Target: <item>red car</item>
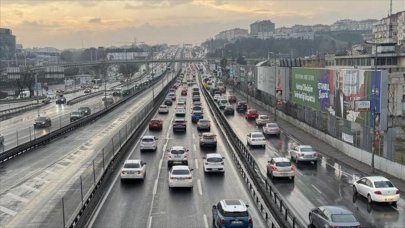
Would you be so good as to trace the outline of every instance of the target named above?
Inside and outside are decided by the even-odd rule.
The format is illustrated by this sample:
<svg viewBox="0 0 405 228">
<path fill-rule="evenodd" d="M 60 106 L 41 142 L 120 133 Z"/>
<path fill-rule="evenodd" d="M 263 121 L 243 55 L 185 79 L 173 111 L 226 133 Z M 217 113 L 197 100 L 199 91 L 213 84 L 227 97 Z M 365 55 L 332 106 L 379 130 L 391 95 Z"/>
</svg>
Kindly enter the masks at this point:
<svg viewBox="0 0 405 228">
<path fill-rule="evenodd" d="M 228 98 L 228 102 L 231 103 L 236 103 L 237 101 L 237 100 L 236 96 L 232 95 L 231 94 Z"/>
<path fill-rule="evenodd" d="M 149 130 L 162 130 L 163 126 L 163 121 L 159 119 L 152 119 L 149 124 Z"/>
<path fill-rule="evenodd" d="M 183 89 L 181 92 L 182 97 L 183 96 L 187 96 L 187 89 Z"/>
<path fill-rule="evenodd" d="M 257 110 L 253 109 L 248 109 L 245 114 L 245 119 L 249 120 L 250 119 L 254 119 L 258 118 L 259 114 Z"/>
</svg>

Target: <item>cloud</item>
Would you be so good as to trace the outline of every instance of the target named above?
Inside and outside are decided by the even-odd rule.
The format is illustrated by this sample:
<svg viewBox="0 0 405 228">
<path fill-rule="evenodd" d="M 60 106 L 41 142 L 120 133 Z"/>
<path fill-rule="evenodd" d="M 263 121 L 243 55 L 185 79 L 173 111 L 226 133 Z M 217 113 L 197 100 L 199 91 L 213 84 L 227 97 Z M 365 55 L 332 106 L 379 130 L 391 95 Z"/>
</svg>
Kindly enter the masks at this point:
<svg viewBox="0 0 405 228">
<path fill-rule="evenodd" d="M 100 24 L 102 23 L 101 18 L 92 18 L 88 20 L 89 23 L 93 23 Z"/>
<path fill-rule="evenodd" d="M 124 8 L 133 10 L 140 9 L 149 8 L 147 9 L 154 8 L 167 8 L 176 6 L 184 4 L 190 3 L 193 1 L 191 0 L 137 0 L 133 1 L 130 1 L 130 3 L 126 3 Z"/>
</svg>

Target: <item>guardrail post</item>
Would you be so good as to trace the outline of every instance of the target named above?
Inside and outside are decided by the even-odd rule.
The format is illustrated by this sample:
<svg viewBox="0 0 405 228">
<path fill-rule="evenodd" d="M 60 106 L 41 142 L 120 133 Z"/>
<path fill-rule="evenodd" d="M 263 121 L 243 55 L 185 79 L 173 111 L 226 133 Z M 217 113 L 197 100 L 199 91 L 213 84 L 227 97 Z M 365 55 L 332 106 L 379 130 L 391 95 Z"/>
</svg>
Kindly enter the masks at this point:
<svg viewBox="0 0 405 228">
<path fill-rule="evenodd" d="M 83 200 L 84 196 L 83 198 L 83 186 L 82 181 L 82 177 L 80 174 L 80 183 L 81 197 L 82 207 L 84 203 Z"/>
<path fill-rule="evenodd" d="M 17 141 L 16 142 L 18 147 L 19 142 L 18 131 L 17 129 L 16 134 L 16 139 Z"/>
<path fill-rule="evenodd" d="M 103 148 L 102 150 L 102 154 L 103 158 L 102 156 L 103 160 L 102 158 L 103 164 L 103 171 L 105 168 L 105 158 L 104 151 L 105 153 L 105 148 Z"/>
<path fill-rule="evenodd" d="M 115 156 L 115 152 L 114 145 L 113 136 L 111 139 L 112 144 L 113 158 Z"/>
<path fill-rule="evenodd" d="M 61 128 L 61 116 L 59 116 L 59 128 Z"/>
<path fill-rule="evenodd" d="M 31 127 L 29 127 L 30 140 L 31 141 L 32 140 L 31 135 Z"/>
<path fill-rule="evenodd" d="M 295 219 L 296 220 L 294 216 L 292 219 L 292 227 L 295 228 L 296 223 Z"/>
<path fill-rule="evenodd" d="M 121 130 L 119 130 L 118 134 L 119 138 L 118 136 L 119 139 L 119 143 L 122 148 L 123 141 L 122 143 L 121 136 Z"/>
<path fill-rule="evenodd" d="M 96 179 L 95 168 L 94 159 L 92 162 L 93 169 L 93 173 L 94 187 L 96 184 Z"/>
<path fill-rule="evenodd" d="M 63 226 L 65 228 L 66 227 L 65 224 L 65 218 L 64 203 L 64 199 L 63 196 L 61 201 L 62 205 L 62 212 Z"/>
<path fill-rule="evenodd" d="M 280 212 L 282 213 L 283 204 L 283 200 L 281 199 L 279 200 L 280 204 Z"/>
<path fill-rule="evenodd" d="M 285 221 L 289 220 L 288 219 L 288 211 L 287 207 L 283 207 L 285 208 Z"/>
</svg>

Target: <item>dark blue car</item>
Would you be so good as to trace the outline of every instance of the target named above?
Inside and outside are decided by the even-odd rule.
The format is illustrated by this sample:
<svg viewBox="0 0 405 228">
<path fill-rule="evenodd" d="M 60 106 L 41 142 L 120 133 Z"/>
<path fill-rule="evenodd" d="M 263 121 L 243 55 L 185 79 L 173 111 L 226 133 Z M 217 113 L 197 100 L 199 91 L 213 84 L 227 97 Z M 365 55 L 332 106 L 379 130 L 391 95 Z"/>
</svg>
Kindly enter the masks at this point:
<svg viewBox="0 0 405 228">
<path fill-rule="evenodd" d="M 191 119 L 193 123 L 197 123 L 198 121 L 199 120 L 204 118 L 203 116 L 203 112 L 201 111 L 193 111 L 191 117 Z"/>
<path fill-rule="evenodd" d="M 236 199 L 229 199 L 225 200 L 221 200 L 217 205 L 213 205 L 212 212 L 213 223 L 214 227 L 219 228 L 253 228 L 253 223 L 252 219 L 249 214 L 248 210 L 248 206 L 242 200 Z"/>
</svg>

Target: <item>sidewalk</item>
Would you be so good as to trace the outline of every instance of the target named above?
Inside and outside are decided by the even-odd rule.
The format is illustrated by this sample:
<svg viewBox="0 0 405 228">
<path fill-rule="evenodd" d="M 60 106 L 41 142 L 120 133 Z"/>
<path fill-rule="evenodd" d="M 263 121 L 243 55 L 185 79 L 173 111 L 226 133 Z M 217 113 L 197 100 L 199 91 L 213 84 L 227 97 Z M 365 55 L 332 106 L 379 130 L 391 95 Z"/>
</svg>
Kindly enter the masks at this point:
<svg viewBox="0 0 405 228">
<path fill-rule="evenodd" d="M 303 144 L 311 145 L 323 154 L 338 161 L 344 165 L 346 165 L 351 168 L 358 171 L 366 176 L 374 176 L 378 175 L 383 176 L 391 180 L 394 184 L 401 192 L 405 193 L 405 181 L 393 176 L 389 174 L 376 169 L 374 175 L 370 166 L 362 162 L 356 160 L 352 158 L 341 152 L 335 148 L 321 140 L 315 137 L 309 133 L 297 127 L 286 121 L 279 116 L 277 116 L 277 122 L 281 129 L 287 134 L 298 140 Z M 267 105 L 250 96 L 249 97 L 249 102 L 248 106 L 254 107 L 259 110 L 265 110 L 270 113 L 274 114 L 274 108 Z M 232 90 L 239 100 L 246 100 L 246 93 L 239 90 Z"/>
</svg>

